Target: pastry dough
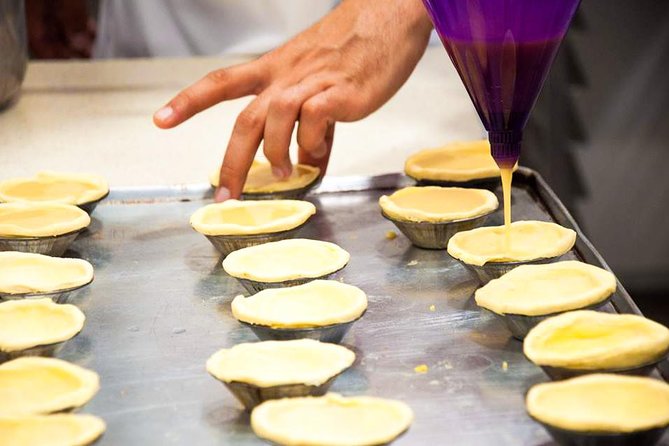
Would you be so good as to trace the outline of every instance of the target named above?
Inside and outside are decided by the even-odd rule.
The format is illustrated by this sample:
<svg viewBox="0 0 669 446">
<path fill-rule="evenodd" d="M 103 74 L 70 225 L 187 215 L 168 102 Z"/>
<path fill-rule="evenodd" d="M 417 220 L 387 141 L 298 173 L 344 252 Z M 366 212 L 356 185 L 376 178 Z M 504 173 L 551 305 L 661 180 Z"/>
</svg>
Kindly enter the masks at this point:
<svg viewBox="0 0 669 446">
<path fill-rule="evenodd" d="M 99 388 L 99 378 L 96 373 L 60 359 L 39 357 L 21 357 L 0 365 L 0 417 L 37 414 L 45 414 L 83 406 L 96 394 Z"/>
<path fill-rule="evenodd" d="M 309 219 L 316 211 L 315 206 L 307 201 L 295 200 L 272 200 L 250 201 L 228 200 L 222 203 L 210 204 L 199 209 L 191 216 L 190 223 L 195 230 L 205 235 L 246 235 L 271 233 L 289 230 L 298 227 Z"/>
<path fill-rule="evenodd" d="M 529 332 L 523 346 L 525 355 L 535 364 L 576 369 L 598 370 L 631 368 L 654 362 L 665 356 L 669 348 L 669 330 L 662 325 L 640 316 L 628 314 L 614 314 L 592 311 L 574 311 L 550 318 L 540 323 Z"/>
<path fill-rule="evenodd" d="M 84 285 L 91 282 L 94 274 L 92 265 L 86 260 L 54 257 L 38 254 L 8 251 L 0 253 L 0 294 L 17 294 L 50 292 L 68 289 Z"/>
<path fill-rule="evenodd" d="M 602 302 L 616 290 L 616 280 L 613 274 L 601 268 L 578 261 L 563 261 L 548 264 L 534 265 L 522 265 L 510 271 L 498 279 L 494 279 L 475 292 L 476 303 L 482 307 L 499 314 L 515 314 L 531 316 L 543 315 L 584 308 Z"/>
<path fill-rule="evenodd" d="M 367 446 L 384 444 L 392 441 L 409 428 L 413 420 L 413 413 L 410 407 L 399 401 L 363 396 L 346 398 L 332 392 L 322 397 L 310 397 L 290 398 L 266 401 L 254 409 L 251 415 L 251 425 L 256 435 L 266 440 L 286 446 Z"/>
<path fill-rule="evenodd" d="M 271 283 L 304 278 L 319 278 L 338 271 L 348 263 L 350 257 L 349 253 L 333 243 L 307 239 L 291 239 L 267 243 L 238 250 L 231 253 L 223 261 L 223 269 L 233 277 L 254 280 L 254 281 Z"/>
<path fill-rule="evenodd" d="M 54 414 L 52 415 L 32 415 L 4 417 L 0 418 L 0 443 L 4 446 L 83 446 L 91 444 L 102 435 L 106 428 L 104 421 L 96 416 L 84 414 Z"/>
<path fill-rule="evenodd" d="M 283 180 L 278 179 L 273 175 L 271 166 L 269 162 L 260 160 L 254 160 L 249 172 L 243 189 L 243 193 L 266 193 L 281 192 L 303 188 L 316 181 L 320 173 L 320 168 L 302 164 L 293 165 L 293 169 L 290 177 Z M 210 176 L 210 184 L 216 188 L 219 184 L 219 171 L 215 171 Z"/>
<path fill-rule="evenodd" d="M 46 345 L 61 342 L 71 338 L 81 331 L 86 317 L 76 306 L 67 304 L 57 304 L 47 297 L 40 299 L 32 299 L 16 300 L 0 303 L 0 351 L 9 352 L 18 351 L 41 345 Z"/>
<path fill-rule="evenodd" d="M 207 362 L 207 371 L 222 382 L 241 382 L 262 387 L 295 384 L 303 384 L 311 386 L 319 386 L 351 366 L 355 359 L 355 355 L 351 350 L 335 344 L 325 343 L 309 339 L 298 339 L 300 340 L 272 341 L 239 344 L 227 349 L 223 349 L 211 356 Z"/>
<path fill-rule="evenodd" d="M 449 241 L 447 251 L 453 257 L 471 265 L 481 266 L 488 262 L 513 262 L 528 261 L 561 256 L 572 248 L 576 240 L 576 232 L 572 230 L 550 222 L 533 221 L 517 221 L 510 224 L 510 243 L 507 248 L 507 239 L 504 226 L 483 227 L 457 233 Z"/>
<path fill-rule="evenodd" d="M 487 214 L 497 209 L 499 204 L 495 195 L 487 190 L 450 187 L 427 186 L 429 187 L 409 187 L 398 190 L 389 196 L 383 195 L 378 202 L 385 214 L 392 218 L 417 222 L 432 222 L 439 223 L 474 218 Z"/>
<path fill-rule="evenodd" d="M 7 180 L 0 182 L 0 201 L 10 202 L 23 201 L 55 202 L 64 204 L 79 205 L 91 202 L 103 198 L 109 191 L 109 186 L 103 178 L 95 175 L 67 173 L 60 173 L 48 171 L 38 172 L 33 178 L 19 178 Z"/>
<path fill-rule="evenodd" d="M 475 140 L 462 142 L 453 142 L 441 147 L 423 150 L 411 155 L 405 162 L 405 173 L 414 178 L 420 180 L 445 181 L 461 182 L 487 178 L 500 177 L 500 171 L 491 154 L 490 143 L 486 140 Z"/>
<path fill-rule="evenodd" d="M 73 205 L 50 203 L 30 202 L 0 203 L 0 237 L 42 237 L 55 236 L 75 231 L 87 227 L 91 221 L 89 215 L 84 211 Z"/>
<path fill-rule="evenodd" d="M 360 317 L 367 307 L 367 299 L 365 293 L 357 287 L 332 280 L 315 280 L 305 284 L 292 287 L 267 289 L 248 297 L 238 296 L 232 301 L 232 311 L 235 318 L 244 322 L 276 328 L 302 328 L 324 326 L 339 323 L 349 322 Z"/>
<path fill-rule="evenodd" d="M 549 425 L 564 429 L 582 432 L 631 432 L 666 426 L 669 422 L 669 385 L 662 381 L 656 379 L 608 374 L 592 374 L 563 381 L 539 384 L 531 388 L 526 397 L 527 410 L 531 416 Z"/>
</svg>

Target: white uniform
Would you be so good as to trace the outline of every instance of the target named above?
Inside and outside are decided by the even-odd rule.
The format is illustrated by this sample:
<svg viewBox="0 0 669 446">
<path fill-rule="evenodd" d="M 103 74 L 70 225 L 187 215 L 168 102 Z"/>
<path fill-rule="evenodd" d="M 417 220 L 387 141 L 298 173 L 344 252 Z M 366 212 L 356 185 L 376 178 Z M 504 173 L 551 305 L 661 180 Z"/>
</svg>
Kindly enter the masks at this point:
<svg viewBox="0 0 669 446">
<path fill-rule="evenodd" d="M 171 57 L 201 55 L 239 54 L 260 54 L 274 48 L 320 19 L 338 3 L 334 0 L 102 0 L 100 6 L 97 37 L 94 50 L 94 58 L 132 57 Z"/>
</svg>

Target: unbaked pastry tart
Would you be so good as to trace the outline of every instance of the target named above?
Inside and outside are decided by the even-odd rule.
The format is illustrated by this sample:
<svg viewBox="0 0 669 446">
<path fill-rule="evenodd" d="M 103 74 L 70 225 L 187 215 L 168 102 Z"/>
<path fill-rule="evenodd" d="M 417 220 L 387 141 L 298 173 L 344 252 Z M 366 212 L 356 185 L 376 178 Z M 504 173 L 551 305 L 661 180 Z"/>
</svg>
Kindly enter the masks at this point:
<svg viewBox="0 0 669 446">
<path fill-rule="evenodd" d="M 267 243 L 238 250 L 228 255 L 223 262 L 223 268 L 230 275 L 238 279 L 248 288 L 246 280 L 259 287 L 248 291 L 255 292 L 268 287 L 290 286 L 300 284 L 314 279 L 327 277 L 341 269 L 348 263 L 350 257 L 349 253 L 333 243 L 308 239 L 292 239 Z"/>
<path fill-rule="evenodd" d="M 367 307 L 367 299 L 365 293 L 357 287 L 332 280 L 315 280 L 305 284 L 291 287 L 268 289 L 248 297 L 238 296 L 232 301 L 232 311 L 235 318 L 246 323 L 268 326 L 275 328 L 302 328 L 324 326 L 352 321 L 360 317 L 365 311 Z"/>
<path fill-rule="evenodd" d="M 91 220 L 86 212 L 75 206 L 66 204 L 31 202 L 0 203 L 0 237 L 13 237 L 17 238 L 34 237 L 53 237 L 80 230 L 88 226 Z"/>
<path fill-rule="evenodd" d="M 262 160 L 254 160 L 252 165 L 248 173 L 246 181 L 243 188 L 243 194 L 249 198 L 273 198 L 268 195 L 275 194 L 277 198 L 298 198 L 306 194 L 307 191 L 317 183 L 320 172 L 320 168 L 302 164 L 293 165 L 292 174 L 286 179 L 278 179 L 272 172 L 272 168 L 269 162 Z M 216 188 L 219 184 L 219 171 L 215 171 L 210 176 L 210 184 Z"/>
<path fill-rule="evenodd" d="M 39 254 L 8 251 L 0 253 L 0 297 L 5 296 L 46 293 L 50 293 L 73 289 L 90 283 L 93 279 L 94 273 L 92 265 L 85 260 L 77 259 L 52 257 Z"/>
<path fill-rule="evenodd" d="M 530 316 L 545 315 L 589 307 L 604 301 L 616 290 L 616 280 L 613 274 L 601 268 L 578 261 L 563 261 L 542 265 L 521 265 L 497 279 L 491 281 L 474 293 L 477 305 L 499 314 L 516 314 Z"/>
<path fill-rule="evenodd" d="M 261 387 L 268 387 L 291 384 L 303 384 L 313 386 L 318 386 L 330 380 L 352 365 L 356 356 L 351 350 L 335 344 L 323 343 L 309 339 L 285 341 L 269 341 L 239 344 L 227 349 L 223 349 L 211 356 L 207 362 L 207 371 L 220 381 L 227 382 L 241 382 Z"/>
<path fill-rule="evenodd" d="M 441 147 L 422 150 L 410 156 L 405 163 L 405 173 L 416 180 L 432 182 L 453 182 L 453 183 L 492 178 L 499 178 L 500 171 L 491 154 L 490 143 L 486 140 L 473 140 L 475 141 L 453 142 Z"/>
<path fill-rule="evenodd" d="M 267 401 L 256 408 L 251 415 L 251 425 L 256 435 L 271 442 L 286 446 L 368 446 L 386 444 L 391 442 L 408 429 L 413 420 L 413 412 L 409 406 L 399 401 L 365 396 L 353 397 L 343 397 L 337 394 L 330 393 L 321 397 L 290 398 Z"/>
<path fill-rule="evenodd" d="M 0 417 L 37 414 L 45 414 L 62 411 L 83 406 L 96 394 L 99 388 L 99 378 L 96 373 L 65 361 L 53 358 L 33 357 L 22 357 L 0 365 Z"/>
<path fill-rule="evenodd" d="M 669 330 L 662 325 L 640 316 L 628 314 L 614 314 L 591 311 L 572 311 L 543 321 L 530 331 L 524 342 L 524 353 L 536 365 L 585 370 L 610 370 L 632 368 L 655 362 L 664 357 L 669 349 Z"/>
<path fill-rule="evenodd" d="M 109 187 L 105 179 L 96 175 L 45 171 L 37 173 L 33 178 L 19 178 L 11 179 L 0 182 L 0 201 L 8 202 L 23 201 L 54 202 L 75 205 L 84 205 L 101 199 L 109 193 Z"/>
<path fill-rule="evenodd" d="M 3 446 L 83 446 L 90 445 L 102 435 L 106 428 L 104 421 L 98 417 L 86 414 L 54 414 L 50 415 L 32 415 L 0 417 L 0 436 Z"/>
<path fill-rule="evenodd" d="M 607 374 L 593 374 L 563 381 L 539 384 L 531 388 L 526 397 L 526 405 L 528 412 L 532 417 L 549 426 L 560 429 L 591 434 L 599 432 L 606 433 L 627 433 L 666 427 L 669 423 L 669 385 L 663 381 L 642 377 L 635 377 Z M 640 444 L 631 442 L 618 444 Z"/>
<path fill-rule="evenodd" d="M 229 200 L 222 203 L 210 204 L 199 209 L 191 216 L 190 223 L 195 230 L 205 235 L 216 236 L 221 235 L 230 236 L 253 235 L 273 233 L 291 230 L 305 223 L 316 211 L 315 206 L 307 201 L 295 200 L 247 201 Z"/>
<path fill-rule="evenodd" d="M 76 306 L 67 304 L 57 304 L 47 297 L 40 299 L 17 300 L 0 303 L 0 352 L 14 352 L 29 349 L 33 347 L 60 343 L 73 337 L 81 331 L 86 317 Z"/>
<path fill-rule="evenodd" d="M 576 240 L 576 232 L 572 230 L 551 222 L 533 221 L 517 221 L 510 224 L 510 237 L 508 247 L 505 226 L 498 226 L 484 227 L 458 233 L 451 238 L 448 244 L 448 253 L 453 257 L 469 265 L 481 266 L 487 263 L 506 262 L 521 262 L 558 257 L 564 254 L 572 248 Z"/>
</svg>

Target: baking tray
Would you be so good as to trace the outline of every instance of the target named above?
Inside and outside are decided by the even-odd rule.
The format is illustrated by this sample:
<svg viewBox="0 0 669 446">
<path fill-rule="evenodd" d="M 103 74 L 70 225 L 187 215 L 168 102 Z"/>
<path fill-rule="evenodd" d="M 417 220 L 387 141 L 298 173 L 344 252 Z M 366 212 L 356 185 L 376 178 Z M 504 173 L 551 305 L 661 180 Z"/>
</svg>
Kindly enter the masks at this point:
<svg viewBox="0 0 669 446">
<path fill-rule="evenodd" d="M 92 225 L 65 255 L 87 259 L 95 266 L 95 282 L 70 298 L 88 315 L 84 330 L 61 350 L 58 356 L 96 370 L 101 376 L 101 391 L 83 411 L 104 417 L 109 429 L 98 445 L 262 445 L 249 428 L 249 417 L 228 391 L 205 371 L 206 359 L 220 348 L 257 340 L 250 330 L 233 320 L 229 302 L 244 289 L 222 271 L 220 256 L 205 238 L 188 227 L 189 215 L 211 200 L 211 189 L 201 186 L 116 189 L 94 212 Z M 547 445 L 551 441 L 542 428 L 525 414 L 523 396 L 532 384 L 548 380 L 542 371 L 524 358 L 520 342 L 512 338 L 501 322 L 475 305 L 472 295 L 478 284 L 473 274 L 442 251 L 414 249 L 402 235 L 391 241 L 384 236 L 395 227 L 381 216 L 377 202 L 379 196 L 411 182 L 398 174 L 369 178 L 328 178 L 309 198 L 319 210 L 301 236 L 336 242 L 352 254 L 350 264 L 339 275 L 345 282 L 359 286 L 369 295 L 369 310 L 343 340 L 357 355 L 356 364 L 336 381 L 331 390 L 348 395 L 366 394 L 403 400 L 415 410 L 415 423 L 396 445 Z M 542 179 L 530 169 L 520 169 L 514 176 L 513 219 L 552 220 L 580 232 L 575 249 L 569 255 L 603 267 L 607 266 Z M 638 313 L 638 309 L 620 284 L 612 302 L 616 311 Z M 487 224 L 502 224 L 501 211 L 496 211 Z M 422 363 L 430 367 L 428 373 L 418 374 L 413 369 Z"/>
</svg>

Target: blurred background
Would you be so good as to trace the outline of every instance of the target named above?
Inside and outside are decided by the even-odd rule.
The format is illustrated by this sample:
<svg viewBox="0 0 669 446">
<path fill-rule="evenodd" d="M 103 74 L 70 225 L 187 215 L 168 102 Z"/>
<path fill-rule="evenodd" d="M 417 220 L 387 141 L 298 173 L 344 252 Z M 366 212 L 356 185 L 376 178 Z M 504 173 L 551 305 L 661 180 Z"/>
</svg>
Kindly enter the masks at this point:
<svg viewBox="0 0 669 446">
<path fill-rule="evenodd" d="M 250 59 L 274 47 L 326 14 L 338 2 L 327 0 L 190 0 L 1 0 L 0 5 L 0 102 L 6 110 L 0 114 L 0 160 L 7 174 L 35 170 L 33 159 L 49 159 L 49 167 L 58 167 L 67 150 L 76 151 L 80 145 L 100 157 L 110 170 L 118 168 L 150 183 L 162 180 L 137 162 L 124 161 L 123 148 L 141 141 L 149 158 L 161 162 L 155 153 L 181 154 L 186 140 L 193 151 L 202 150 L 202 165 L 188 169 L 177 163 L 152 166 L 176 182 L 203 181 L 220 156 L 224 139 L 244 101 L 226 105 L 168 136 L 153 134 L 149 117 L 171 94 L 212 68 Z M 578 220 L 583 229 L 648 316 L 669 324 L 669 118 L 669 2 L 657 0 L 584 0 L 528 124 L 521 163 L 540 171 Z M 337 154 L 349 150 L 362 153 L 355 163 L 343 154 L 333 160 L 332 174 L 371 174 L 400 170 L 406 154 L 418 149 L 481 134 L 481 127 L 464 90 L 435 38 L 412 78 L 391 102 L 362 123 L 346 124 L 335 139 Z M 83 128 L 98 138 L 100 148 L 96 150 L 81 132 Z M 22 95 L 18 92 L 27 67 L 29 72 Z M 134 147 L 127 156 L 140 156 Z M 77 165 L 86 169 L 86 159 Z"/>
</svg>

